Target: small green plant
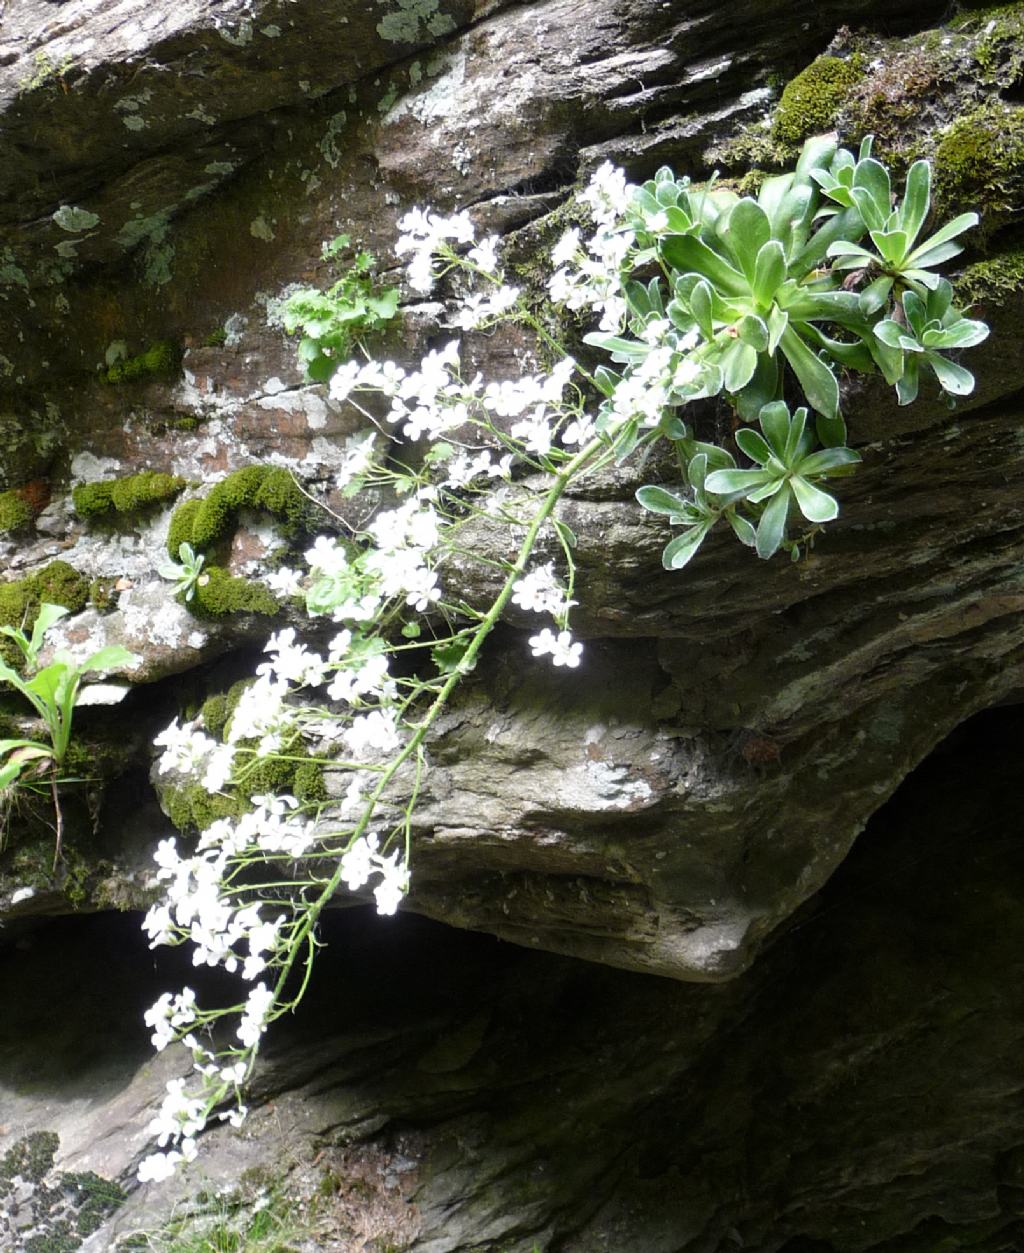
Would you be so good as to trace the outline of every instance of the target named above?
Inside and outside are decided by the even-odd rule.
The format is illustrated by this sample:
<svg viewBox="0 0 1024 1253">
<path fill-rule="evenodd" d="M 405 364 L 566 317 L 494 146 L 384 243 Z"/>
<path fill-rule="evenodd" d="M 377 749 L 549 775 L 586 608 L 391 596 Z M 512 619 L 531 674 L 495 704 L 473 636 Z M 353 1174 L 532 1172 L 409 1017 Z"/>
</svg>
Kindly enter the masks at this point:
<svg viewBox="0 0 1024 1253">
<path fill-rule="evenodd" d="M 283 321 L 287 334 L 302 332 L 297 354 L 311 380 L 328 381 L 340 362 L 348 359 L 356 342 L 388 325 L 397 315 L 399 292 L 396 287 L 375 291 L 373 277 L 374 256 L 363 249 L 357 253 L 351 265 L 326 292 L 309 287 L 296 292 L 286 302 Z M 350 246 L 350 236 L 342 234 L 324 246 L 325 259 L 334 260 Z"/>
<path fill-rule="evenodd" d="M 12 687 L 29 702 L 45 726 L 47 741 L 16 738 L 0 739 L 0 794 L 16 785 L 23 775 L 48 775 L 56 817 L 55 866 L 60 857 L 63 823 L 57 788 L 61 769 L 70 746 L 73 712 L 82 679 L 87 673 L 129 666 L 139 658 L 121 646 L 109 646 L 99 650 L 78 664 L 66 653 L 58 652 L 50 664 L 40 667 L 39 658 L 46 633 L 69 612 L 65 607 L 43 602 L 30 635 L 17 628 L 2 625 L 0 632 L 11 639 L 24 657 L 25 675 L 0 661 L 0 681 Z"/>
<path fill-rule="evenodd" d="M 190 543 L 182 542 L 178 549 L 179 563 L 167 562 L 160 565 L 158 571 L 162 578 L 175 580 L 174 594 L 183 595 L 185 602 L 191 601 L 195 595 L 196 589 L 204 580 L 208 580 L 209 576 L 202 573 L 205 560 L 204 555 L 196 552 Z"/>
</svg>

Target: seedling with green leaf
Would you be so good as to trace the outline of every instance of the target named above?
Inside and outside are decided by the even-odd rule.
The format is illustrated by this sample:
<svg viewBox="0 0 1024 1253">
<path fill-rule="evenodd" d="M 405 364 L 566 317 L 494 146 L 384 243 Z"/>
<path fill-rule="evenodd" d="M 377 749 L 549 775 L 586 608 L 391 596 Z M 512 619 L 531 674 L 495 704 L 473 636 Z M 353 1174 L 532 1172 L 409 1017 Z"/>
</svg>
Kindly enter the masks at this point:
<svg viewBox="0 0 1024 1253">
<path fill-rule="evenodd" d="M 672 524 L 685 527 L 684 533 L 673 538 L 663 551 L 663 564 L 666 569 L 675 570 L 683 568 L 695 554 L 709 531 L 724 516 L 742 543 L 752 547 L 755 542 L 755 531 L 750 521 L 736 510 L 735 503 L 743 497 L 743 493 L 710 493 L 705 489 L 709 467 L 720 469 L 736 468 L 734 460 L 725 450 L 712 445 L 694 445 L 702 449 L 690 458 L 685 472 L 693 497 L 683 497 L 673 490 L 659 485 L 647 485 L 637 490 L 636 497 L 639 503 L 649 511 L 667 516 Z"/>
<path fill-rule="evenodd" d="M 168 561 L 158 566 L 158 573 L 164 578 L 176 580 L 175 594 L 183 595 L 186 602 L 192 601 L 197 586 L 201 585 L 210 576 L 201 574 L 206 559 L 202 553 L 197 554 L 191 543 L 183 542 L 178 549 L 179 563 Z"/>
<path fill-rule="evenodd" d="M 339 365 L 350 358 L 355 344 L 364 337 L 388 325 L 397 315 L 399 292 L 397 288 L 375 290 L 373 276 L 374 256 L 364 250 L 358 252 L 348 270 L 326 291 L 308 287 L 296 292 L 285 303 L 283 322 L 288 334 L 301 333 L 298 355 L 312 381 L 327 382 Z M 324 247 L 324 258 L 334 260 L 351 244 L 348 235 L 340 235 Z"/>
<path fill-rule="evenodd" d="M 971 373 L 944 354 L 981 343 L 989 329 L 951 306 L 952 288 L 934 269 L 963 250 L 956 239 L 977 222 L 977 214 L 965 212 L 929 235 L 924 233 L 931 206 L 929 163 L 919 160 L 910 168 L 902 201 L 893 204 L 892 180 L 866 137 L 857 154 L 837 147 L 833 136 L 809 139 L 793 172 L 765 180 L 755 201 L 713 183 L 700 188 L 664 169 L 634 192 L 624 223 L 636 240 L 623 261 L 622 292 L 626 307 L 625 329 L 617 334 L 593 332 L 585 340 L 608 351 L 622 373 L 600 366 L 593 378 L 604 394 L 597 430 L 617 429 L 620 461 L 638 445 L 664 436 L 675 444 L 684 479 L 681 489 L 641 488 L 639 501 L 687 528 L 666 549 L 665 562 L 673 569 L 687 563 L 719 517 L 744 518 L 757 528 L 756 551 L 764 557 L 792 544 L 784 538 L 793 507 L 815 524 L 835 517 L 835 501 L 810 481 L 853 465 L 839 404 L 841 371 L 881 372 L 903 405 L 916 398 L 922 361 L 930 367 L 947 395 L 966 395 L 974 387 Z M 755 462 L 753 470 L 693 459 L 698 448 L 681 412 L 689 402 L 718 395 L 725 397 L 741 423 L 760 419 L 766 437 L 739 429 L 735 446 Z M 662 413 L 638 412 L 630 427 L 621 429 L 622 398 L 644 374 L 669 378 Z M 805 413 L 794 444 L 782 431 L 779 404 L 799 393 L 816 416 L 811 427 Z M 839 455 L 831 460 L 814 451 L 817 443 Z"/>
<path fill-rule="evenodd" d="M 748 427 L 737 432 L 736 439 L 742 451 L 759 467 L 755 469 L 720 469 L 708 475 L 704 485 L 711 492 L 736 494 L 752 505 L 766 504 L 757 526 L 756 551 L 761 558 L 771 557 L 786 540 L 787 523 L 795 507 L 808 522 L 819 524 L 833 520 L 838 514 L 838 501 L 816 485 L 817 481 L 842 472 L 860 461 L 860 455 L 847 447 L 831 447 L 814 451 L 814 436 L 806 427 L 807 409 L 800 407 L 791 415 L 785 402 L 776 402 L 763 407 L 759 419 L 763 436 Z"/>
<path fill-rule="evenodd" d="M 943 391 L 952 396 L 968 395 L 973 391 L 975 381 L 972 372 L 942 355 L 941 351 L 973 346 L 987 339 L 990 330 L 984 322 L 966 318 L 952 306 L 952 288 L 947 280 L 941 279 L 932 290 L 925 290 L 923 299 L 915 290 L 906 290 L 902 297 L 902 321 L 894 316 L 880 321 L 874 328 L 876 336 L 887 346 L 903 355 L 903 371 L 896 384 L 899 403 L 903 406 L 917 398 L 921 363 L 932 369 Z"/>
<path fill-rule="evenodd" d="M 25 675 L 0 661 L 0 681 L 12 687 L 30 703 L 45 727 L 48 740 L 0 739 L 0 793 L 14 786 L 23 774 L 48 774 L 56 817 L 55 867 L 60 856 L 63 828 L 63 821 L 57 789 L 60 771 L 70 745 L 73 713 L 82 679 L 88 673 L 125 667 L 137 662 L 137 656 L 121 646 L 108 646 L 93 653 L 83 663 L 76 663 L 68 653 L 58 651 L 48 665 L 40 667 L 39 658 L 46 633 L 69 611 L 61 606 L 43 602 L 30 635 L 12 626 L 0 626 L 0 632 L 12 639 L 24 657 Z"/>
<path fill-rule="evenodd" d="M 874 252 L 847 238 L 832 242 L 826 249 L 836 271 L 863 271 L 872 280 L 859 296 L 860 309 L 867 317 L 878 312 L 886 303 L 895 284 L 923 295 L 925 290 L 934 290 L 942 280 L 934 267 L 959 255 L 964 248 L 953 240 L 980 222 L 976 212 L 962 213 L 918 245 L 917 241 L 930 210 L 931 167 L 927 160 L 916 160 L 908 172 L 903 201 L 894 207 L 889 173 L 881 163 L 867 155 L 854 164 L 845 161 L 840 174 L 849 178 L 835 184 L 814 173 L 826 195 L 841 205 L 855 206 L 875 248 Z"/>
</svg>

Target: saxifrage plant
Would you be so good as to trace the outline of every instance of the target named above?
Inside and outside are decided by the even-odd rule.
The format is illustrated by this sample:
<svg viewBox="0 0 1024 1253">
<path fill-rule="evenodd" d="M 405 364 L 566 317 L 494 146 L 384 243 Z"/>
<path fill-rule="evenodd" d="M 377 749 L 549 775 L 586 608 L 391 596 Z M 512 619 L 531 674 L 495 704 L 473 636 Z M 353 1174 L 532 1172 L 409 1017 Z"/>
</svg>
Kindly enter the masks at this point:
<svg viewBox="0 0 1024 1253">
<path fill-rule="evenodd" d="M 194 1077 L 172 1081 L 150 1128 L 159 1148 L 139 1165 L 140 1180 L 160 1180 L 197 1154 L 197 1137 L 212 1116 L 240 1122 L 245 1107 L 215 1112 L 240 1096 L 269 1023 L 294 1007 L 310 979 L 318 918 L 343 888 L 371 894 L 381 914 L 395 913 L 409 889 L 414 814 L 429 761 L 429 734 L 508 607 L 545 616 L 551 624 L 528 638 L 533 656 L 570 670 L 586 664 L 570 629 L 575 587 L 574 534 L 557 514 L 564 493 L 584 476 L 663 441 L 673 450 L 682 482 L 641 486 L 640 504 L 684 528 L 664 550 L 668 568 L 684 566 L 721 519 L 762 557 L 801 550 L 790 525 L 820 527 L 838 516 L 831 481 L 857 468 L 839 406 L 843 370 L 880 371 L 908 404 L 925 362 L 950 395 L 967 393 L 974 381 L 947 353 L 982 341 L 988 329 L 958 312 L 934 266 L 951 257 L 969 213 L 917 243 L 928 215 L 928 177 L 915 166 L 903 202 L 892 204 L 888 176 L 864 143 L 857 158 L 821 136 L 808 142 L 794 172 L 767 180 L 755 201 L 716 185 L 698 187 L 664 169 L 638 189 L 610 165 L 601 166 L 580 198 L 596 225 L 588 240 L 574 227 L 556 243 L 548 292 L 555 305 L 593 313 L 600 326 L 586 341 L 611 355 L 612 365 L 581 366 L 503 273 L 496 237 L 477 241 L 470 216 L 411 209 L 401 220 L 397 255 L 409 255 L 408 285 L 424 295 L 449 280 L 449 325 L 470 332 L 511 320 L 530 329 L 557 359 L 550 368 L 508 379 L 464 377 L 459 339 L 431 349 L 417 364 L 342 359 L 327 307 L 304 295 L 302 359 L 329 382 L 331 400 L 366 421 L 345 443 L 332 487 L 367 502 L 357 524 L 335 518 L 305 551 L 303 568 L 280 567 L 266 580 L 277 596 L 338 630 L 304 640 L 295 628 L 279 629 L 225 724 L 174 721 L 158 738 L 158 771 L 215 797 L 266 767 L 314 758 L 332 771 L 331 788 L 307 800 L 283 791 L 252 795 L 250 808 L 205 822 L 194 847 L 162 840 L 155 856 L 166 894 L 143 924 L 152 944 L 192 942 L 195 962 L 237 971 L 250 986 L 234 1005 L 202 1009 L 190 987 L 163 995 L 146 1015 L 157 1049 L 181 1038 L 192 1052 Z M 454 565 L 475 564 L 491 594 L 471 604 L 450 587 Z M 480 524 L 515 536 L 507 552 L 483 552 L 465 528 Z M 564 558 L 565 576 L 535 554 L 544 539 Z M 238 1020 L 234 1035 L 213 1032 L 224 1015 Z"/>
</svg>

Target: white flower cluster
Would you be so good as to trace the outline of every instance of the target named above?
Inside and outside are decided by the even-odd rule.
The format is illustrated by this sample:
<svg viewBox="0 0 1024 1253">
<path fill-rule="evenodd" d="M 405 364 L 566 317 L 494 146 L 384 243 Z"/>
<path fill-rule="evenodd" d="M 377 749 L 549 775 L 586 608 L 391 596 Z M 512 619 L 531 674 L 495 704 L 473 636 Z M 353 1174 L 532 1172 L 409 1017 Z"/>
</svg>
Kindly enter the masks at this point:
<svg viewBox="0 0 1024 1253">
<path fill-rule="evenodd" d="M 552 300 L 573 310 L 591 308 L 600 312 L 600 329 L 614 333 L 622 328 L 626 313 L 622 275 L 625 260 L 635 241 L 634 232 L 622 229 L 620 222 L 633 196 L 634 188 L 628 184 L 622 171 L 606 161 L 594 174 L 581 199 L 588 206 L 597 225 L 595 234 L 584 243 L 579 228 L 566 231 L 552 251 L 551 258 L 556 268 L 547 284 Z"/>
<path fill-rule="evenodd" d="M 393 915 L 408 889 L 409 878 L 407 867 L 397 851 L 386 857 L 379 853 L 379 838 L 372 833 L 356 840 L 341 858 L 342 879 L 351 891 L 356 891 L 367 883 L 372 874 L 380 874 L 380 882 L 373 888 L 378 914 Z"/>
<path fill-rule="evenodd" d="M 553 562 L 536 568 L 518 580 L 513 588 L 512 602 L 523 610 L 551 614 L 557 621 L 563 624 L 570 610 L 577 602 L 570 599 L 554 574 Z M 574 641 L 568 628 L 560 630 L 557 635 L 549 628 L 544 628 L 539 634 L 530 638 L 529 643 L 534 657 L 550 656 L 555 667 L 579 667 L 583 645 Z"/>
<path fill-rule="evenodd" d="M 562 617 L 578 602 L 568 599 L 565 591 L 558 582 L 554 573 L 553 563 L 549 562 L 537 568 L 517 581 L 513 588 L 512 603 L 525 610 L 541 613 L 548 613 L 557 618 Z"/>
<path fill-rule="evenodd" d="M 534 657 L 550 655 L 554 666 L 574 668 L 579 666 L 583 647 L 581 643 L 573 642 L 571 634 L 568 630 L 562 630 L 556 636 L 549 628 L 545 628 L 537 635 L 530 638 L 529 643 Z"/>
<path fill-rule="evenodd" d="M 473 242 L 475 230 L 467 212 L 463 211 L 448 218 L 414 207 L 397 222 L 400 234 L 394 250 L 399 257 L 411 254 L 407 267 L 407 277 L 414 290 L 426 294 L 432 290 L 435 280 L 433 260 L 441 245 L 449 241 L 462 244 Z"/>
<path fill-rule="evenodd" d="M 339 365 L 330 382 L 330 402 L 360 411 L 370 428 L 347 436 L 333 486 L 350 497 L 365 484 L 396 492 L 348 537 L 318 535 L 304 553 L 306 570 L 283 566 L 265 579 L 282 602 L 303 598 L 309 616 L 338 622 L 340 628 L 321 653 L 290 626 L 271 635 L 253 680 L 238 698 L 221 740 L 193 721 L 174 721 L 157 738 L 159 772 L 192 775 L 212 794 L 241 781 L 253 759 L 295 749 L 304 740 L 332 753 L 348 787 L 332 811 L 348 829 L 324 831 L 291 796 L 254 796 L 248 813 L 215 821 L 201 832 L 194 851 L 182 852 L 174 839 L 162 840 L 155 855 L 165 898 L 148 911 L 143 925 L 152 945 L 191 940 L 194 965 L 220 966 L 249 982 L 232 1047 L 218 1056 L 199 1044 L 196 1035 L 224 1011 L 202 1012 L 191 989 L 164 994 L 145 1016 L 157 1049 L 181 1038 L 191 1049 L 199 1090 L 175 1080 L 150 1127 L 161 1151 L 143 1160 L 139 1180 L 160 1180 L 195 1155 L 196 1137 L 214 1108 L 239 1091 L 268 1024 L 281 1011 L 273 988 L 290 961 L 301 930 L 303 891 L 295 891 L 296 914 L 290 917 L 261 901 L 255 866 L 270 866 L 273 880 L 302 882 L 302 862 L 318 864 L 344 846 L 334 879 L 354 892 L 370 887 L 379 914 L 394 914 L 409 889 L 409 866 L 403 853 L 370 828 L 376 799 L 426 731 L 405 714 L 419 695 L 439 689 L 390 664 L 395 644 L 395 626 L 411 611 L 444 620 L 441 577 L 456 523 L 475 507 L 469 497 L 496 479 L 509 479 L 518 460 L 531 467 L 576 464 L 567 448 L 588 449 L 599 429 L 572 383 L 577 364 L 567 356 L 550 370 L 504 380 L 464 379 L 458 338 L 429 350 L 417 364 L 357 360 Z M 405 259 L 412 289 L 427 294 L 441 275 L 458 266 L 473 279 L 448 323 L 468 332 L 522 314 L 518 292 L 502 275 L 497 237 L 477 241 L 470 216 L 413 209 L 401 219 L 397 254 Z M 618 331 L 625 317 L 621 270 L 635 238 L 620 225 L 632 193 L 622 173 L 605 164 L 582 196 L 598 226 L 592 239 L 570 230 L 555 247 L 551 295 L 574 309 L 597 309 L 603 328 Z M 532 653 L 566 669 L 580 666 L 582 648 L 567 628 L 574 601 L 549 561 L 522 575 L 512 589 L 512 602 L 523 610 L 550 615 L 555 625 L 529 638 Z M 647 328 L 651 351 L 611 399 L 613 421 L 654 423 L 684 373 L 666 325 Z M 401 439 L 433 446 L 402 456 L 380 446 Z M 362 409 L 361 394 L 374 393 L 386 402 Z M 402 634 L 417 641 L 423 628 L 407 621 Z M 244 1106 L 220 1117 L 240 1121 Z"/>
</svg>

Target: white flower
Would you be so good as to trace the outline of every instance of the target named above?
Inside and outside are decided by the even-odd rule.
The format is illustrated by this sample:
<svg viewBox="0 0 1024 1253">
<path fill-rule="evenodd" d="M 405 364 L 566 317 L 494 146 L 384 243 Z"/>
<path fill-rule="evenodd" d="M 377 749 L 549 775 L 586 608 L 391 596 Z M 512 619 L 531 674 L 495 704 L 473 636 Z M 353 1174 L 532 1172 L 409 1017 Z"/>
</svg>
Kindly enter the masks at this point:
<svg viewBox="0 0 1024 1253">
<path fill-rule="evenodd" d="M 588 416 L 583 415 L 569 423 L 561 435 L 562 442 L 567 445 L 585 446 L 593 438 L 595 431 L 595 422 Z"/>
<path fill-rule="evenodd" d="M 396 716 L 393 711 L 372 710 L 369 714 L 357 716 L 344 733 L 342 737 L 354 758 L 359 759 L 370 756 L 376 750 L 383 753 L 390 752 L 402 743 L 396 727 Z"/>
<path fill-rule="evenodd" d="M 583 647 L 581 643 L 574 643 L 570 632 L 566 630 L 560 631 L 556 637 L 550 629 L 546 628 L 536 636 L 530 638 L 529 643 L 534 657 L 539 657 L 551 654 L 553 665 L 575 668 L 580 664 L 580 657 Z"/>
<path fill-rule="evenodd" d="M 313 546 L 304 553 L 305 559 L 312 569 L 326 575 L 345 574 L 349 569 L 349 562 L 344 548 L 335 537 L 317 536 Z"/>
<path fill-rule="evenodd" d="M 272 635 L 265 646 L 264 651 L 274 653 L 272 661 L 258 666 L 255 673 L 271 680 L 275 678 L 293 684 L 316 686 L 323 681 L 325 662 L 318 654 L 312 653 L 300 643 L 295 643 L 295 628 L 286 628 Z"/>
<path fill-rule="evenodd" d="M 469 251 L 467 258 L 488 274 L 496 273 L 497 268 L 497 246 L 500 238 L 496 235 L 490 235 Z"/>
<path fill-rule="evenodd" d="M 225 786 L 230 779 L 236 750 L 232 744 L 221 744 L 211 753 L 202 782 L 204 789 L 211 794 L 218 792 Z"/>
<path fill-rule="evenodd" d="M 361 370 L 361 363 L 354 359 L 338 365 L 330 380 L 329 395 L 334 400 L 340 402 L 345 400 L 358 383 Z"/>
<path fill-rule="evenodd" d="M 341 877 L 350 891 L 356 891 L 366 883 L 373 870 L 378 837 L 372 835 L 368 838 L 361 835 L 342 856 L 340 860 Z"/>
<path fill-rule="evenodd" d="M 510 429 L 510 433 L 513 437 L 522 441 L 526 450 L 543 456 L 550 452 L 553 440 L 553 432 L 544 406 L 538 406 L 530 417 L 513 424 Z"/>
<path fill-rule="evenodd" d="M 169 907 L 165 904 L 154 904 L 148 911 L 143 922 L 143 929 L 150 938 L 150 948 L 167 943 L 174 934 L 173 921 Z"/>
<path fill-rule="evenodd" d="M 516 605 L 525 610 L 556 615 L 563 613 L 577 602 L 566 599 L 564 590 L 559 584 L 554 574 L 553 563 L 546 563 L 517 581 L 513 589 L 512 601 Z"/>
<path fill-rule="evenodd" d="M 302 593 L 302 573 L 287 567 L 282 567 L 265 577 L 265 582 L 279 599 L 285 599 Z"/>
<path fill-rule="evenodd" d="M 372 463 L 373 447 L 377 432 L 370 431 L 360 434 L 354 434 L 347 437 L 342 462 L 338 469 L 337 484 L 339 488 L 345 487 L 361 474 L 365 473 Z"/>
<path fill-rule="evenodd" d="M 177 718 L 153 740 L 155 747 L 163 747 L 164 751 L 158 762 L 158 773 L 163 774 L 172 770 L 190 774 L 195 768 L 216 746 L 216 742 L 203 733 L 196 730 L 194 722 L 189 722 L 179 726 Z"/>
<path fill-rule="evenodd" d="M 408 873 L 403 862 L 398 861 L 398 854 L 396 853 L 389 859 L 379 859 L 378 868 L 382 876 L 381 880 L 373 889 L 378 915 L 392 915 L 396 913 L 398 906 L 408 890 Z"/>
<path fill-rule="evenodd" d="M 247 1048 L 257 1044 L 266 1027 L 266 1018 L 273 1006 L 275 998 L 274 993 L 261 981 L 249 993 L 242 1019 L 236 1033 L 238 1037 Z"/>
<path fill-rule="evenodd" d="M 571 228 L 564 233 L 551 252 L 551 262 L 556 267 L 566 265 L 576 258 L 581 249 L 579 228 Z"/>
<path fill-rule="evenodd" d="M 142 1160 L 137 1171 L 137 1177 L 140 1183 L 155 1182 L 162 1182 L 174 1174 L 177 1164 L 183 1160 L 182 1154 L 175 1151 L 153 1153 Z"/>
</svg>

